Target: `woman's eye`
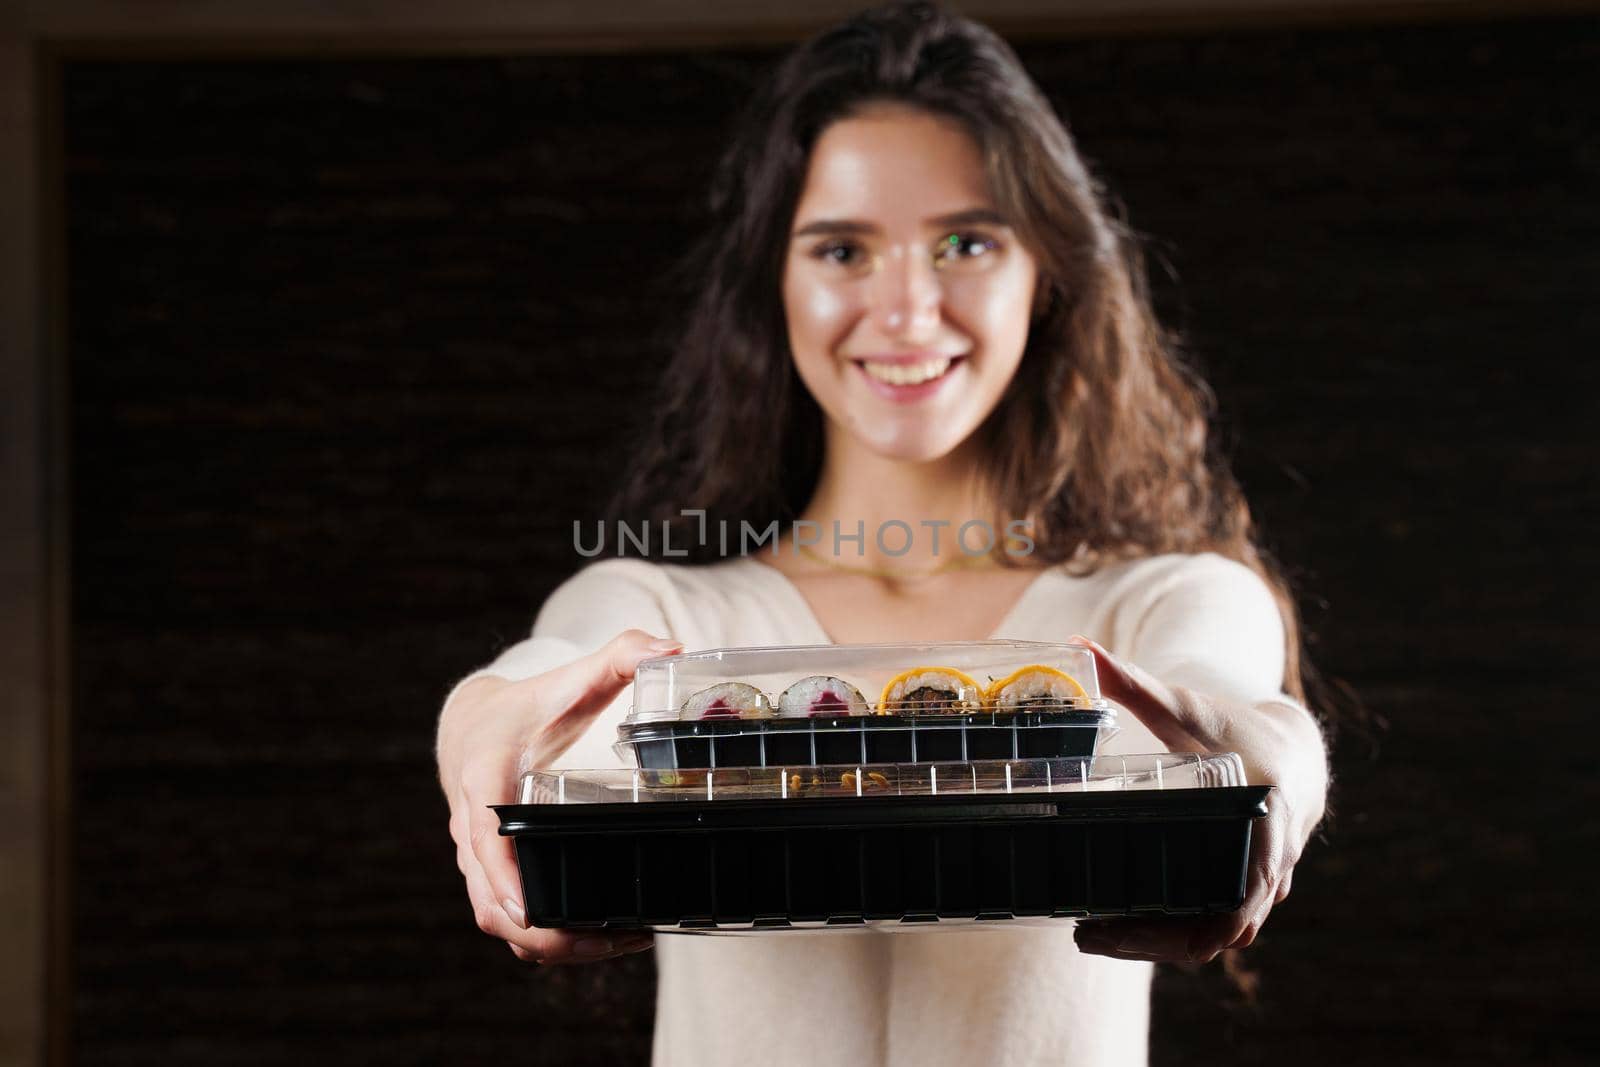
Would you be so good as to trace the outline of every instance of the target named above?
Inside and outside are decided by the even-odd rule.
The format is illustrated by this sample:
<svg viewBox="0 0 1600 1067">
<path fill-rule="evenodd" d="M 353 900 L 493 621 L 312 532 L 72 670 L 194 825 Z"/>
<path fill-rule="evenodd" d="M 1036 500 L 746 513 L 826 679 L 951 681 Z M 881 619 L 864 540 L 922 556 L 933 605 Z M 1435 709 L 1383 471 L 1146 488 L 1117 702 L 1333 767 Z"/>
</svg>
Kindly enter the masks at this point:
<svg viewBox="0 0 1600 1067">
<path fill-rule="evenodd" d="M 814 250 L 812 254 L 817 258 L 847 266 L 855 265 L 861 261 L 860 250 L 853 244 L 841 242 L 836 242 L 823 245 Z"/>
<path fill-rule="evenodd" d="M 941 241 L 936 254 L 936 260 L 941 263 L 956 263 L 984 258 L 998 248 L 998 241 L 980 234 L 954 233 L 947 236 Z"/>
</svg>

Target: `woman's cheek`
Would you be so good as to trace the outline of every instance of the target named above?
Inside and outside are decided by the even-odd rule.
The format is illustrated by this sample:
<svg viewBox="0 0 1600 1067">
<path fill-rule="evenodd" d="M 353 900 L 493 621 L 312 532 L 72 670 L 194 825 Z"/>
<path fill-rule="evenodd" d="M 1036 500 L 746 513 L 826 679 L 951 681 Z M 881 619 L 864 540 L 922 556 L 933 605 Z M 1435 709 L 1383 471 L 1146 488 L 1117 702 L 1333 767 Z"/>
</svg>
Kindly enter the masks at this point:
<svg viewBox="0 0 1600 1067">
<path fill-rule="evenodd" d="M 851 321 L 851 304 L 847 294 L 840 291 L 839 287 L 816 280 L 802 277 L 785 284 L 786 310 L 793 353 L 804 375 L 808 378 L 842 370 L 831 365 L 836 362 L 833 352 L 843 343 Z"/>
<path fill-rule="evenodd" d="M 1029 264 L 1015 263 L 1002 272 L 985 278 L 968 292 L 965 312 L 980 334 L 979 342 L 1002 389 L 1020 362 L 1026 343 L 1031 314 L 1036 273 Z"/>
<path fill-rule="evenodd" d="M 828 340 L 835 336 L 847 316 L 848 301 L 838 286 L 812 279 L 803 282 L 799 300 L 801 314 L 808 327 L 808 334 L 820 340 Z"/>
</svg>

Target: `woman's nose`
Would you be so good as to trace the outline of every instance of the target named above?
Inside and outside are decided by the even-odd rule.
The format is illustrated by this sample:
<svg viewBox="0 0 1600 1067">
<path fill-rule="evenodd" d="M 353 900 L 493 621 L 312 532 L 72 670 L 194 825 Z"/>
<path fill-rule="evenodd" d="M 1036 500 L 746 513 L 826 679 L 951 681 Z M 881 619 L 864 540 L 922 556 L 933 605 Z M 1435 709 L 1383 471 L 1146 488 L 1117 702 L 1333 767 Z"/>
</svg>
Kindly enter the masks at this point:
<svg viewBox="0 0 1600 1067">
<path fill-rule="evenodd" d="M 932 258 L 897 249 L 884 257 L 874 285 L 872 313 L 883 333 L 892 338 L 916 338 L 924 336 L 939 326 L 942 289 Z"/>
</svg>

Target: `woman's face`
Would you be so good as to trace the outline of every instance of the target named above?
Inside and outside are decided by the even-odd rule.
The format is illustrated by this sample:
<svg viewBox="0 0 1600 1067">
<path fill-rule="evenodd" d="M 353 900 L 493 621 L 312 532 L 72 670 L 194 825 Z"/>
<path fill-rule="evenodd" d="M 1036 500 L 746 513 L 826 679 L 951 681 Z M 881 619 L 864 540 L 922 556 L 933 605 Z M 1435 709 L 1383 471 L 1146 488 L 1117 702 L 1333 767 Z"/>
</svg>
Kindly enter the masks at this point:
<svg viewBox="0 0 1600 1067">
<path fill-rule="evenodd" d="M 901 106 L 882 105 L 827 127 L 814 145 L 794 220 L 782 285 L 789 341 L 799 374 L 829 419 L 881 455 L 915 462 L 942 458 L 967 439 L 993 410 L 1018 366 L 1025 346 L 1037 274 L 1036 262 L 997 213 L 977 144 L 956 121 Z"/>
</svg>

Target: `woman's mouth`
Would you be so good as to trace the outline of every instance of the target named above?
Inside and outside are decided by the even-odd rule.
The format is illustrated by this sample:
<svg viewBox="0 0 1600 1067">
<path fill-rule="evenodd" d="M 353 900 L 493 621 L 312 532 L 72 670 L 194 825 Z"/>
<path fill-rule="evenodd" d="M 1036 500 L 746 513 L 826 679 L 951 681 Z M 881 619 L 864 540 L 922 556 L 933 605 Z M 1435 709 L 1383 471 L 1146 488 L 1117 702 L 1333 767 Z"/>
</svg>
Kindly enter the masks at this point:
<svg viewBox="0 0 1600 1067">
<path fill-rule="evenodd" d="M 875 393 L 894 402 L 911 402 L 932 394 L 951 377 L 953 369 L 965 360 L 965 356 L 935 357 L 916 361 L 859 359 L 854 361 L 861 370 L 865 380 Z"/>
</svg>

